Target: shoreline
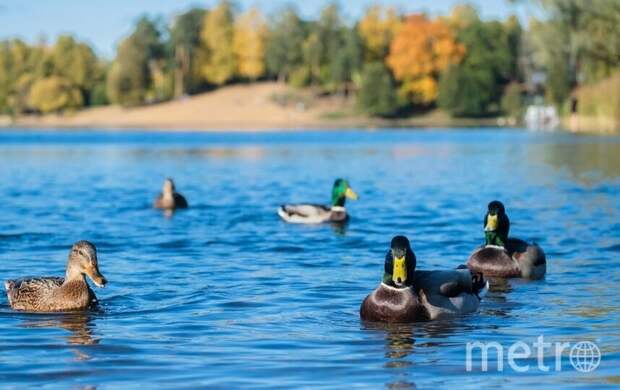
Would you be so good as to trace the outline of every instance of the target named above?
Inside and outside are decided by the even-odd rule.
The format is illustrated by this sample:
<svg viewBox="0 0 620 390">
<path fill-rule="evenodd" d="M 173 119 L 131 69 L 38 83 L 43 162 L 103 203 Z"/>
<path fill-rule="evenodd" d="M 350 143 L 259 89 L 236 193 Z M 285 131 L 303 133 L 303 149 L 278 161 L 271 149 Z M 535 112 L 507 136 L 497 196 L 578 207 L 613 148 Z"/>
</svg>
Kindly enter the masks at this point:
<svg viewBox="0 0 620 390">
<path fill-rule="evenodd" d="M 277 82 L 262 82 L 251 84 L 226 86 L 216 90 L 186 97 L 177 100 L 130 108 L 111 106 L 94 107 L 74 112 L 61 114 L 27 115 L 16 118 L 0 117 L 0 128 L 67 129 L 94 129 L 159 131 L 226 132 L 304 131 L 313 130 L 331 130 L 352 128 L 371 129 L 394 128 L 443 128 L 500 127 L 497 118 L 453 118 L 438 110 L 432 111 L 407 118 L 389 119 L 367 117 L 356 113 L 352 100 L 340 97 L 317 97 L 309 90 L 296 90 Z"/>
</svg>

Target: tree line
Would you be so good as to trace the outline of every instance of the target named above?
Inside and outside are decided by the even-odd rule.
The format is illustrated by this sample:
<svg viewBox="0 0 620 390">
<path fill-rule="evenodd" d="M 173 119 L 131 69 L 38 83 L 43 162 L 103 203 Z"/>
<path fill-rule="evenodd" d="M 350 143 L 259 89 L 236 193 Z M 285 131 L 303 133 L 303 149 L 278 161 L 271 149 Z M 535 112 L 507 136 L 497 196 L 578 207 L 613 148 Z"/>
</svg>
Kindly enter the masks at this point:
<svg viewBox="0 0 620 390">
<path fill-rule="evenodd" d="M 355 99 L 359 111 L 372 116 L 396 116 L 439 107 L 454 116 L 476 117 L 502 115 L 517 116 L 528 96 L 542 94 L 559 107 L 567 104 L 574 89 L 581 83 L 594 83 L 610 76 L 620 63 L 620 37 L 616 30 L 620 20 L 620 5 L 612 0 L 537 0 L 545 15 L 539 20 L 532 19 L 526 31 L 515 16 L 502 20 L 482 20 L 475 9 L 466 5 L 456 6 L 448 15 L 433 17 L 423 14 L 401 14 L 394 8 L 372 5 L 356 23 L 347 23 L 336 5 L 327 5 L 315 20 L 305 20 L 290 6 L 267 18 L 255 7 L 239 13 L 230 2 L 224 0 L 211 9 L 193 8 L 168 20 L 143 16 L 137 21 L 131 33 L 121 41 L 112 60 L 98 58 L 92 48 L 71 36 L 60 36 L 52 46 L 42 43 L 30 45 L 20 40 L 0 41 L 0 113 L 13 114 L 59 112 L 97 105 L 116 104 L 128 107 L 165 101 L 209 90 L 230 83 L 278 80 L 296 87 L 316 87 L 327 94 L 339 94 Z"/>
</svg>

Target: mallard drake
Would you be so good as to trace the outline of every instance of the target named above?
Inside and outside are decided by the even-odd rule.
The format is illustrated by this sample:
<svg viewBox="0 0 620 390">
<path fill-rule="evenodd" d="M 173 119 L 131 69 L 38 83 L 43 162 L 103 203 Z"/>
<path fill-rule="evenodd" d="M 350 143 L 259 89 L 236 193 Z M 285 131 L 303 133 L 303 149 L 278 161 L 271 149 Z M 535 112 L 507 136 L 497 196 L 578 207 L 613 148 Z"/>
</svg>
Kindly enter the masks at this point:
<svg viewBox="0 0 620 390">
<path fill-rule="evenodd" d="M 179 208 L 188 208 L 188 203 L 184 196 L 183 196 L 176 191 L 174 182 L 171 178 L 167 178 L 164 182 L 162 189 L 162 191 L 154 201 L 154 207 L 159 209 L 172 210 Z"/>
<path fill-rule="evenodd" d="M 348 219 L 348 215 L 345 206 L 346 198 L 357 200 L 358 196 L 352 189 L 347 180 L 339 178 L 334 183 L 332 190 L 332 205 L 303 204 L 283 205 L 279 207 L 277 211 L 279 216 L 285 221 L 291 223 L 304 223 L 309 224 L 329 222 L 342 222 Z"/>
<path fill-rule="evenodd" d="M 488 210 L 484 219 L 485 245 L 475 250 L 468 259 L 467 266 L 471 271 L 483 273 L 487 277 L 498 277 L 505 278 L 520 277 L 530 279 L 539 279 L 545 276 L 546 270 L 546 256 L 541 247 L 534 243 L 530 244 L 522 240 L 508 237 L 510 222 L 506 214 L 504 206 L 500 201 L 492 201 L 488 206 Z"/>
<path fill-rule="evenodd" d="M 369 321 L 398 322 L 410 322 L 436 319 L 451 315 L 473 312 L 478 309 L 480 300 L 488 290 L 488 282 L 479 274 L 473 274 L 465 268 L 441 271 L 417 271 L 413 262 L 415 255 L 407 238 L 403 236 L 397 236 L 392 239 L 390 249 L 386 256 L 384 279 L 375 290 L 365 298 L 360 307 L 360 316 L 362 320 Z"/>
<path fill-rule="evenodd" d="M 78 241 L 72 246 L 68 259 L 65 278 L 57 277 L 48 277 L 28 278 L 16 280 L 6 280 L 5 285 L 10 306 L 16 310 L 35 312 L 54 312 L 80 310 L 89 307 L 97 298 L 86 282 L 84 275 L 88 276 L 98 287 L 104 287 L 108 281 L 101 275 L 98 266 L 98 260 L 95 246 L 87 241 Z"/>
</svg>

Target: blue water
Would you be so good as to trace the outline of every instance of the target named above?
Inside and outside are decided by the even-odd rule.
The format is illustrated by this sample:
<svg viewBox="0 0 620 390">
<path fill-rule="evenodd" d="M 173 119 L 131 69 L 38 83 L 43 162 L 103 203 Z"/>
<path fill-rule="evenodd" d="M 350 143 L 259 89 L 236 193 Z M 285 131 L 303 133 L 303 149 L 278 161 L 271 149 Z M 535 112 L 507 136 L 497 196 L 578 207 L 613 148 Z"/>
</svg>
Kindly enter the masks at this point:
<svg viewBox="0 0 620 390">
<path fill-rule="evenodd" d="M 442 388 L 587 388 L 620 385 L 620 178 L 620 138 L 531 133 L 494 129 L 484 130 L 362 131 L 248 134 L 209 134 L 82 131 L 38 132 L 18 129 L 0 132 L 0 280 L 30 275 L 62 275 L 70 244 L 83 238 L 97 244 L 101 272 L 110 282 L 105 289 L 95 289 L 102 304 L 99 310 L 77 314 L 28 314 L 12 312 L 3 293 L 0 299 L 0 384 L 2 388 L 49 387 L 240 388 Z M 512 221 L 512 235 L 541 244 L 548 256 L 548 272 L 545 280 L 530 282 L 516 280 L 494 286 L 477 313 L 445 321 L 395 326 L 360 323 L 359 304 L 377 285 L 382 273 L 383 257 L 393 235 L 406 234 L 412 242 L 420 269 L 455 268 L 482 240 L 482 220 L 487 202 L 496 198 L 502 200 Z M 519 366 L 530 365 L 528 372 L 517 372 L 504 357 L 502 372 L 493 360 L 485 373 L 477 355 L 471 372 L 465 366 L 467 342 L 496 342 L 507 348 L 518 340 L 530 345 L 542 334 L 546 343 L 593 341 L 603 353 L 599 368 L 587 374 L 573 369 L 567 352 L 559 357 L 560 370 L 538 370 L 536 356 L 518 360 Z M 332 181 L 339 176 L 348 178 L 361 200 L 347 204 L 352 217 L 347 227 L 287 225 L 279 220 L 274 210 L 282 202 L 329 201 Z M 149 206 L 166 176 L 174 177 L 179 191 L 187 197 L 191 207 L 169 218 Z M 553 350 L 546 349 L 543 361 L 554 367 Z"/>
</svg>

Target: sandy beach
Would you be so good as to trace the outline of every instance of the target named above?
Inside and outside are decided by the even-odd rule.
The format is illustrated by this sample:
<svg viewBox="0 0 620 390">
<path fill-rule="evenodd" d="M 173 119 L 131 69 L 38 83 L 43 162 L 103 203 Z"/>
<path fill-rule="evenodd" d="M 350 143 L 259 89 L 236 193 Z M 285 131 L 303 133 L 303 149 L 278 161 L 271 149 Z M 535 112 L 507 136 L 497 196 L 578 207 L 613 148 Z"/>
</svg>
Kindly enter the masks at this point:
<svg viewBox="0 0 620 390">
<path fill-rule="evenodd" d="M 3 125 L 9 127 L 54 128 L 91 128 L 216 131 L 250 131 L 354 128 L 492 126 L 497 123 L 494 119 L 479 120 L 465 119 L 455 120 L 440 112 L 435 112 L 410 118 L 395 120 L 371 118 L 356 114 L 352 102 L 341 97 L 319 97 L 306 90 L 297 90 L 280 83 L 272 82 L 258 82 L 260 83 L 231 85 L 197 95 L 189 96 L 173 101 L 132 108 L 124 108 L 116 106 L 107 106 L 91 108 L 71 113 L 37 116 L 33 115 L 20 117 L 13 121 L 4 120 Z"/>
</svg>

